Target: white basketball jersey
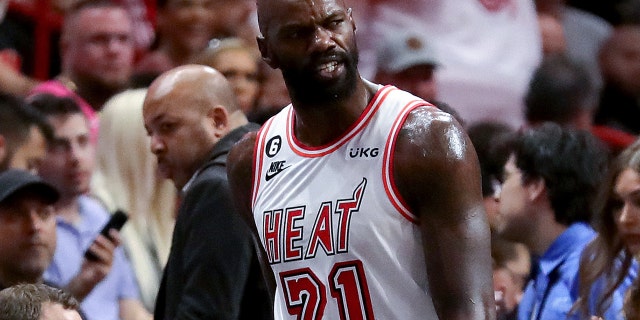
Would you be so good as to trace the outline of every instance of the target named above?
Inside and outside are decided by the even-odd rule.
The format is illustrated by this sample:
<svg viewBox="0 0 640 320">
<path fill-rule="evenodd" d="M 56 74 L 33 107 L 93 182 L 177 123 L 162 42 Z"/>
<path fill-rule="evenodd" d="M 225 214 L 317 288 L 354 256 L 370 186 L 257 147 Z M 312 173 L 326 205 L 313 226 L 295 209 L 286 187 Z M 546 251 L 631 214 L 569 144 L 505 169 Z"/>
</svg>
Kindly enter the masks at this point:
<svg viewBox="0 0 640 320">
<path fill-rule="evenodd" d="M 259 133 L 256 143 L 252 200 L 254 217 L 261 242 L 265 249 L 277 283 L 275 310 L 276 319 L 437 319 L 429 291 L 421 235 L 417 219 L 403 202 L 395 188 L 391 170 L 393 159 L 394 142 L 405 119 L 410 111 L 419 106 L 431 106 L 426 102 L 393 87 L 387 86 L 379 89 L 356 123 L 340 137 L 331 143 L 318 147 L 309 147 L 301 144 L 294 135 L 294 110 L 290 105 L 265 124 Z"/>
</svg>

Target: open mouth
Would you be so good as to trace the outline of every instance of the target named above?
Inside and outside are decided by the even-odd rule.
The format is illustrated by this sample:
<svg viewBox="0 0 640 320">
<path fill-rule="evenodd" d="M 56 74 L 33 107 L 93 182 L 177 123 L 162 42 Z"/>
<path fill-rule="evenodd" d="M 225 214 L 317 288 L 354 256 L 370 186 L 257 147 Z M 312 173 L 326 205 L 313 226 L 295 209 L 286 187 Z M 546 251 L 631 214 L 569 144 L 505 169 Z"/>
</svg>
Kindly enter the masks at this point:
<svg viewBox="0 0 640 320">
<path fill-rule="evenodd" d="M 343 68 L 343 64 L 340 62 L 334 60 L 334 61 L 325 62 L 318 65 L 316 69 L 317 73 L 321 78 L 330 79 L 337 77 L 341 72 Z"/>
<path fill-rule="evenodd" d="M 334 61 L 333 62 L 325 63 L 319 66 L 318 69 L 322 72 L 333 72 L 338 66 L 338 62 Z"/>
</svg>

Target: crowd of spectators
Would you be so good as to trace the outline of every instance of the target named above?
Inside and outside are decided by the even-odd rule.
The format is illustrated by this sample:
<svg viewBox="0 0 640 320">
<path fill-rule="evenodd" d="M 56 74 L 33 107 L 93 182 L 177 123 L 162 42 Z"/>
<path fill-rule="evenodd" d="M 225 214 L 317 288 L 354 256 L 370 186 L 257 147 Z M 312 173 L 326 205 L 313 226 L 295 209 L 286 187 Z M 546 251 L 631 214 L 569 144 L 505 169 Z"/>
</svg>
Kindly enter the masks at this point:
<svg viewBox="0 0 640 320">
<path fill-rule="evenodd" d="M 595 1 L 534 0 L 404 0 L 345 0 L 356 23 L 361 75 L 380 84 L 397 86 L 449 113 L 466 129 L 480 161 L 484 202 L 492 234 L 493 275 L 499 319 L 516 319 L 535 315 L 550 319 L 568 313 L 618 319 L 624 308 L 627 319 L 640 319 L 632 300 L 640 304 L 640 287 L 634 284 L 639 249 L 631 239 L 640 235 L 640 213 L 631 208 L 629 185 L 638 182 L 638 141 L 634 144 L 640 131 L 640 0 Z M 185 65 L 203 65 L 216 69 L 228 82 L 239 109 L 250 122 L 262 124 L 290 102 L 282 74 L 260 59 L 258 20 L 254 0 L 8 0 L 7 7 L 0 6 L 0 211 L 0 230 L 19 231 L 5 221 L 30 210 L 44 212 L 26 222 L 44 236 L 45 251 L 30 256 L 0 245 L 0 289 L 24 282 L 50 284 L 70 292 L 78 301 L 84 319 L 144 319 L 152 316 L 171 249 L 174 225 L 186 191 L 181 189 L 201 164 L 191 169 L 176 189 L 158 170 L 149 123 L 143 120 L 143 104 L 150 85 L 163 73 Z M 111 213 L 119 209 L 128 212 L 130 221 L 121 231 L 95 238 Z M 46 4 L 47 19 L 60 18 L 44 38 L 37 23 L 44 11 L 26 12 L 30 2 L 33 9 Z M 47 76 L 35 72 L 41 42 L 49 43 Z M 536 294 L 562 300 L 561 308 L 547 311 L 534 303 Z M 560 275 L 549 255 L 564 249 L 570 258 Z M 173 92 L 172 78 L 154 86 L 159 106 L 167 94 Z M 4 269 L 22 269 L 31 264 L 28 276 L 8 277 Z M 84 259 L 85 250 L 93 250 L 100 257 L 96 262 Z M 572 179 L 571 190 L 555 190 Z M 558 249 L 558 238 L 574 247 Z M 177 106 L 189 98 L 169 100 Z M 614 170 L 607 180 L 609 162 Z M 185 77 L 178 69 L 173 77 Z M 209 142 L 201 147 L 210 152 Z"/>
</svg>

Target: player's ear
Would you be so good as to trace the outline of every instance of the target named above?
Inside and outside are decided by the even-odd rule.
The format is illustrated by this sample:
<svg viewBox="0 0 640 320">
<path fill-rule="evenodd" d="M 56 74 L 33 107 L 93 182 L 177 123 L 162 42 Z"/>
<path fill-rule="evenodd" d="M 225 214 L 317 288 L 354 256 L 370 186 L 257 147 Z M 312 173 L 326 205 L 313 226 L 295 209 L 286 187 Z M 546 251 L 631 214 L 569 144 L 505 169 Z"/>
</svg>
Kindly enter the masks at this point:
<svg viewBox="0 0 640 320">
<path fill-rule="evenodd" d="M 276 69 L 278 67 L 274 60 L 270 56 L 267 43 L 266 44 L 266 39 L 262 36 L 257 36 L 256 38 L 259 50 L 261 54 L 262 59 L 272 68 Z"/>
</svg>

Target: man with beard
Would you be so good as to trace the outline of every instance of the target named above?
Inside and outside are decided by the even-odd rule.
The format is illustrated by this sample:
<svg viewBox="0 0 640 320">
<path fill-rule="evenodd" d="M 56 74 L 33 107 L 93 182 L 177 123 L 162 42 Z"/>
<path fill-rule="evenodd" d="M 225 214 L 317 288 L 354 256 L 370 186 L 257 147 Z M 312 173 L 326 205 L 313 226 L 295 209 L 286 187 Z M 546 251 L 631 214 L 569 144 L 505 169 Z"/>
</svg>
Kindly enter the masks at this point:
<svg viewBox="0 0 640 320">
<path fill-rule="evenodd" d="M 261 33 L 258 42 L 263 58 L 270 66 L 281 69 L 293 103 L 264 124 L 262 130 L 241 140 L 229 155 L 228 170 L 233 193 L 243 215 L 254 225 L 265 267 L 272 269 L 276 287 L 274 310 L 276 319 L 312 318 L 407 319 L 487 319 L 495 317 L 488 227 L 480 190 L 480 174 L 476 155 L 468 138 L 455 120 L 423 100 L 397 89 L 374 84 L 361 78 L 357 69 L 358 53 L 355 43 L 355 26 L 351 13 L 342 0 L 258 0 L 258 16 Z"/>
<path fill-rule="evenodd" d="M 82 1 L 66 13 L 61 33 L 60 47 L 62 60 L 61 73 L 56 79 L 42 83 L 32 90 L 32 94 L 41 93 L 50 93 L 58 96 L 73 97 L 89 120 L 93 137 L 97 135 L 98 125 L 96 114 L 110 97 L 127 86 L 132 72 L 134 55 L 134 49 L 132 21 L 125 8 L 108 0 Z"/>
<path fill-rule="evenodd" d="M 159 171 L 163 177 L 171 179 L 181 192 L 182 200 L 176 221 L 169 258 L 163 275 L 153 317 L 160 320 L 177 319 L 273 319 L 272 301 L 266 287 L 250 230 L 234 209 L 226 174 L 226 163 L 227 155 L 233 144 L 250 131 L 259 129 L 256 124 L 248 123 L 247 118 L 239 107 L 232 89 L 222 74 L 210 67 L 195 65 L 186 65 L 166 72 L 153 82 L 148 91 L 143 108 L 144 125 L 151 140 L 151 150 L 157 157 Z"/>
</svg>

